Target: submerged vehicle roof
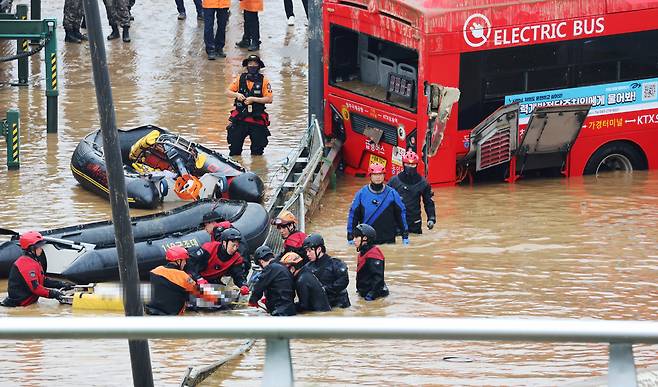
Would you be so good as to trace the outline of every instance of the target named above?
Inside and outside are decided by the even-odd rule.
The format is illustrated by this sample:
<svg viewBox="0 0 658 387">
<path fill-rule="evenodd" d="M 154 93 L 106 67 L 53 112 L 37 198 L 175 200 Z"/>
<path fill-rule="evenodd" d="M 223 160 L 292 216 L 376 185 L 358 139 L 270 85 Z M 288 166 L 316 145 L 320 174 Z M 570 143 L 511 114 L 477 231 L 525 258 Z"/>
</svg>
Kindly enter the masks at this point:
<svg viewBox="0 0 658 387">
<path fill-rule="evenodd" d="M 557 20 L 598 15 L 615 12 L 619 12 L 658 7 L 658 0 L 633 1 L 623 0 L 513 0 L 390 0 L 386 1 L 366 0 L 326 0 L 327 5 L 333 3 L 377 12 L 382 16 L 391 18 L 421 30 L 426 33 L 435 33 L 463 31 L 466 19 L 471 15 L 479 13 L 486 15 L 494 27 L 508 26 L 523 23 L 543 23 Z M 388 23 L 379 23 L 382 28 L 391 28 Z"/>
</svg>

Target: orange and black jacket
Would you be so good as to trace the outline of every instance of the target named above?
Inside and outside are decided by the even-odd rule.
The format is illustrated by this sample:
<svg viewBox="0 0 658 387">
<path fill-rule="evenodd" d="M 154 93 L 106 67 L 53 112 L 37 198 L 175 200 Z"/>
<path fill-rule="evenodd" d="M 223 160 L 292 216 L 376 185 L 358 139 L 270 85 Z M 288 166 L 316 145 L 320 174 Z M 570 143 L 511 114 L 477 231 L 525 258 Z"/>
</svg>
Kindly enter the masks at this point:
<svg viewBox="0 0 658 387">
<path fill-rule="evenodd" d="M 64 286 L 63 282 L 51 279 L 45 276 L 45 270 L 41 263 L 32 257 L 24 255 L 18 258 L 13 264 L 10 270 L 8 281 L 8 296 L 2 301 L 2 305 L 7 306 L 26 306 L 35 303 L 40 297 L 51 298 L 55 298 L 54 289 L 49 288 L 59 288 Z"/>
<path fill-rule="evenodd" d="M 209 301 L 216 302 L 217 297 L 201 292 L 196 282 L 186 273 L 178 268 L 177 264 L 169 263 L 164 266 L 160 266 L 154 269 L 150 273 L 151 289 L 151 300 L 147 307 L 147 313 L 157 315 L 180 315 L 184 314 L 186 304 L 190 294 L 200 297 Z"/>
</svg>

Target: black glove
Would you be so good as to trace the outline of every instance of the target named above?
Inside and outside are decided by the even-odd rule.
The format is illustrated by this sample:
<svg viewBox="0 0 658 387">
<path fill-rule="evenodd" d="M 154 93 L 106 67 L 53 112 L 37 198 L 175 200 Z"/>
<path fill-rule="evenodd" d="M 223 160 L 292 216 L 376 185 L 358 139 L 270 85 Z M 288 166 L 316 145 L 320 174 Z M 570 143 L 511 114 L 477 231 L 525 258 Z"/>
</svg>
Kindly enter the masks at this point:
<svg viewBox="0 0 658 387">
<path fill-rule="evenodd" d="M 50 289 L 49 292 L 49 298 L 58 299 L 56 300 L 60 301 L 63 299 L 64 295 L 62 292 L 56 289 Z"/>
<path fill-rule="evenodd" d="M 77 285 L 74 283 L 66 283 L 62 286 L 61 290 L 65 291 L 74 289 Z"/>
</svg>

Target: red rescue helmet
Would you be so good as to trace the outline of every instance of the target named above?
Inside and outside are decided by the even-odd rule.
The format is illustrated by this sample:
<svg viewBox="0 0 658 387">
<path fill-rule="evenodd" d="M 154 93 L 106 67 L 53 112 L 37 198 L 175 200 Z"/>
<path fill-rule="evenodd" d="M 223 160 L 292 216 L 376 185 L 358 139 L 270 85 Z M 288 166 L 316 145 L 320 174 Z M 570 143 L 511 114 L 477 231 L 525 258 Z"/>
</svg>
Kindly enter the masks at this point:
<svg viewBox="0 0 658 387">
<path fill-rule="evenodd" d="M 186 260 L 190 257 L 186 249 L 180 246 L 173 246 L 166 251 L 166 260 L 171 262 L 179 260 Z"/>
<path fill-rule="evenodd" d="M 404 164 L 418 164 L 419 158 L 419 156 L 414 152 L 410 150 L 406 152 L 405 153 L 402 159 L 402 160 Z"/>
<path fill-rule="evenodd" d="M 385 167 L 382 165 L 378 163 L 371 163 L 368 170 L 368 175 L 377 174 L 384 174 L 385 172 Z"/>
<path fill-rule="evenodd" d="M 36 248 L 43 246 L 46 242 L 43 237 L 39 232 L 35 231 L 28 231 L 20 236 L 19 241 L 20 246 L 23 250 L 27 250 L 32 247 Z"/>
</svg>

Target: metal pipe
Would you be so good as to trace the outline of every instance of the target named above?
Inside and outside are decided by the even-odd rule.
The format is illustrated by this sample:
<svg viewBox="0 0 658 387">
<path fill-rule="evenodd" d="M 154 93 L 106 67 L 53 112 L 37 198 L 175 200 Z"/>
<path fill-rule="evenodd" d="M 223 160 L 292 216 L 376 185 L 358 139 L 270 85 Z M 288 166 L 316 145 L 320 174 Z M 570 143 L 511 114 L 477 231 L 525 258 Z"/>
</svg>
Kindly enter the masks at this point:
<svg viewBox="0 0 658 387">
<path fill-rule="evenodd" d="M 30 5 L 31 20 L 40 20 L 41 18 L 41 0 L 31 0 Z M 34 45 L 38 45 L 39 44 L 39 40 L 37 39 L 33 39 L 30 43 Z"/>
<path fill-rule="evenodd" d="M 53 339 L 125 338 L 134 339 L 178 338 L 262 338 L 317 339 L 333 338 L 340 339 L 408 339 L 459 340 L 489 340 L 533 342 L 550 342 L 633 343 L 658 344 L 658 322 L 562 319 L 460 318 L 388 318 L 366 317 L 304 317 L 286 318 L 283 325 L 280 317 L 231 317 L 227 316 L 200 318 L 192 316 L 154 317 L 6 317 L 0 318 L 0 339 L 26 339 L 30 338 Z"/>
<path fill-rule="evenodd" d="M 121 157 L 112 96 L 111 86 L 97 0 L 84 0 L 83 4 L 89 37 L 89 42 L 97 101 L 103 138 L 104 156 L 107 168 L 109 193 L 118 254 L 119 274 L 122 286 L 124 307 L 126 316 L 143 316 L 143 309 L 140 292 L 138 268 L 134 252 L 134 243 Z M 133 382 L 135 386 L 153 386 L 153 380 L 148 343 L 146 340 L 129 340 L 129 350 L 131 359 Z"/>
<path fill-rule="evenodd" d="M 28 86 L 28 57 L 18 59 L 18 80 L 16 84 L 18 86 Z M 27 20 L 28 6 L 23 4 L 16 6 L 16 16 L 18 20 Z M 29 51 L 29 44 L 27 39 L 17 39 L 17 53 L 21 53 Z"/>
<path fill-rule="evenodd" d="M 308 77 L 308 125 L 312 125 L 312 115 L 319 117 L 321 124 L 324 120 L 323 105 L 323 91 L 324 79 L 323 72 L 324 68 L 323 61 L 323 37 L 322 14 L 322 0 L 310 0 L 308 6 L 308 20 L 309 24 L 308 29 L 309 42 L 308 49 L 308 60 L 309 64 Z"/>
<path fill-rule="evenodd" d="M 268 339 L 266 342 L 266 353 L 262 386 L 267 387 L 292 387 L 294 378 L 293 375 L 292 362 L 289 341 L 288 339 Z"/>
</svg>

